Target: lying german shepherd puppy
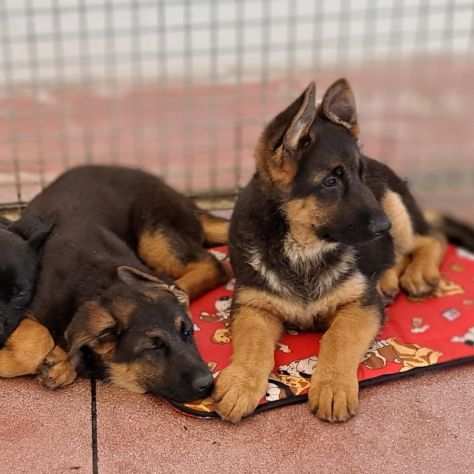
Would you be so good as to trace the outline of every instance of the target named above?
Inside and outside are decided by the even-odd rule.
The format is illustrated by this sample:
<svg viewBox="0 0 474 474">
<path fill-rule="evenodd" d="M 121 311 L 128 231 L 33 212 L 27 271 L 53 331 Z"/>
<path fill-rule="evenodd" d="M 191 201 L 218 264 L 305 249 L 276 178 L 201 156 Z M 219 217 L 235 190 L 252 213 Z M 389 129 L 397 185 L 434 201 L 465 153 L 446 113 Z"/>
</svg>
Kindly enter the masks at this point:
<svg viewBox="0 0 474 474">
<path fill-rule="evenodd" d="M 187 401 L 206 396 L 212 388 L 214 378 L 198 353 L 193 340 L 193 325 L 187 313 L 188 297 L 192 298 L 225 281 L 228 275 L 219 262 L 204 249 L 204 245 L 227 242 L 228 222 L 211 216 L 194 205 L 192 201 L 173 190 L 156 177 L 141 171 L 117 167 L 85 166 L 66 172 L 33 200 L 24 212 L 23 219 L 35 214 L 56 225 L 43 250 L 42 266 L 35 295 L 30 308 L 31 317 L 45 326 L 59 345 L 68 351 L 68 356 L 57 354 L 48 356 L 41 367 L 40 379 L 47 387 L 54 388 L 70 382 L 76 370 L 94 373 L 134 392 L 150 392 L 178 401 Z M 29 340 L 23 340 L 23 345 L 31 344 Z"/>
<path fill-rule="evenodd" d="M 315 84 L 311 83 L 299 98 L 273 119 L 265 129 L 256 148 L 257 172 L 240 194 L 232 218 L 230 232 L 230 254 L 237 282 L 233 308 L 232 336 L 234 352 L 232 363 L 218 377 L 213 395 L 219 412 L 224 419 L 235 422 L 254 411 L 266 388 L 268 377 L 274 365 L 274 347 L 282 333 L 284 324 L 325 332 L 321 344 L 318 364 L 312 377 L 309 398 L 310 408 L 319 418 L 330 421 L 344 421 L 354 415 L 358 407 L 357 366 L 383 323 L 383 295 L 393 297 L 399 290 L 399 285 L 410 294 L 418 296 L 431 292 L 437 285 L 440 277 L 439 266 L 444 250 L 443 238 L 433 234 L 405 183 L 387 166 L 364 155 L 358 147 L 358 124 L 354 97 L 347 80 L 341 79 L 330 86 L 318 108 L 315 102 Z"/>
<path fill-rule="evenodd" d="M 0 377 L 10 377 L 27 374 L 39 369 L 46 356 L 52 352 L 57 353 L 54 342 L 47 329 L 38 323 L 29 319 L 23 319 L 33 297 L 40 260 L 41 249 L 51 230 L 51 226 L 33 216 L 18 222 L 12 222 L 6 219 L 0 218 L 0 246 L 1 250 L 0 267 Z"/>
<path fill-rule="evenodd" d="M 0 217 L 0 246 L 2 254 L 0 262 L 0 348 L 4 345 L 7 339 L 18 325 L 32 298 L 35 285 L 39 260 L 39 253 L 44 242 L 51 230 L 51 226 L 34 217 L 24 220 L 20 223 L 11 221 Z"/>
</svg>

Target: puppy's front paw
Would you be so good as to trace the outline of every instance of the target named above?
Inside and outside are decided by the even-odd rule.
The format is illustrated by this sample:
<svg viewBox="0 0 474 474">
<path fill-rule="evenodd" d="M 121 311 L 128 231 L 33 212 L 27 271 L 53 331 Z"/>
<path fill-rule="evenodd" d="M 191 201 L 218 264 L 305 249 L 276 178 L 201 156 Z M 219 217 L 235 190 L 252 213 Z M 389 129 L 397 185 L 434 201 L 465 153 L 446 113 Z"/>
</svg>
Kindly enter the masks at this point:
<svg viewBox="0 0 474 474">
<path fill-rule="evenodd" d="M 341 422 L 346 421 L 357 413 L 358 405 L 358 381 L 356 377 L 352 376 L 342 376 L 320 377 L 317 369 L 312 378 L 308 398 L 311 411 L 321 419 L 330 422 Z"/>
<path fill-rule="evenodd" d="M 77 375 L 75 370 L 67 357 L 66 353 L 60 348 L 57 345 L 48 355 L 44 360 L 38 369 L 38 375 L 37 377 L 40 384 L 49 389 L 56 389 L 71 384 L 75 379 Z"/>
<path fill-rule="evenodd" d="M 248 372 L 245 368 L 235 365 L 231 365 L 221 372 L 216 382 L 214 391 L 212 396 L 215 402 L 217 413 L 224 419 L 233 423 L 237 423 L 244 417 L 252 413 L 265 393 L 267 383 L 267 379 L 260 380 L 255 375 Z"/>
<path fill-rule="evenodd" d="M 386 270 L 379 281 L 377 288 L 385 303 L 389 303 L 393 301 L 400 291 L 399 286 L 399 278 L 398 274 L 396 270 L 392 268 Z"/>
<path fill-rule="evenodd" d="M 420 297 L 428 295 L 434 292 L 438 287 L 440 280 L 440 274 L 438 266 L 433 262 L 426 261 L 421 264 L 413 262 L 408 265 L 400 280 L 400 283 L 404 290 L 411 296 Z"/>
</svg>

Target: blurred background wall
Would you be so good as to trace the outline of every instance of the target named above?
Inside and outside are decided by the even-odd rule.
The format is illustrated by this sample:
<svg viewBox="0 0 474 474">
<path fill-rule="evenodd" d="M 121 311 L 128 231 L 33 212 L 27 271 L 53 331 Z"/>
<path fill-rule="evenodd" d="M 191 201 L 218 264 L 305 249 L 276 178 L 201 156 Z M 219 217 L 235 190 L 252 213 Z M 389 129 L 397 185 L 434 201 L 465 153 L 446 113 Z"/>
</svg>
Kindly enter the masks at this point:
<svg viewBox="0 0 474 474">
<path fill-rule="evenodd" d="M 329 83 L 341 76 L 347 77 L 354 87 L 360 115 L 361 139 L 365 153 L 387 162 L 412 183 L 412 188 L 426 206 L 443 209 L 473 221 L 474 169 L 474 4 L 471 0 L 164 0 L 0 0 L 0 203 L 12 205 L 25 202 L 64 169 L 84 162 L 130 164 L 163 174 L 169 182 L 190 194 L 215 197 L 234 194 L 253 172 L 253 147 L 263 124 L 296 96 L 309 80 L 316 79 L 319 98 Z"/>
</svg>

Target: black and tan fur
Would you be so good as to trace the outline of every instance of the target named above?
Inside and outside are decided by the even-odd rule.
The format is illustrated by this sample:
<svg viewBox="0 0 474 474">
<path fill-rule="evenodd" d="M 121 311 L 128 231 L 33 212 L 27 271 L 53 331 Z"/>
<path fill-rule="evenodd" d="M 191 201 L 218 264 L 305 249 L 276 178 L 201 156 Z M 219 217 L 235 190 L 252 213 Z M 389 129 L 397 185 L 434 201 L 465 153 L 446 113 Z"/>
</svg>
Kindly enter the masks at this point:
<svg viewBox="0 0 474 474">
<path fill-rule="evenodd" d="M 45 327 L 59 346 L 68 351 L 68 360 L 59 360 L 59 365 L 51 358 L 43 363 L 42 382 L 52 388 L 62 385 L 76 369 L 87 374 L 94 373 L 134 392 L 151 392 L 178 401 L 187 401 L 205 396 L 212 386 L 212 375 L 198 353 L 192 337 L 193 326 L 187 312 L 187 301 L 227 280 L 227 273 L 218 260 L 205 250 L 205 245 L 227 242 L 228 222 L 210 215 L 195 206 L 193 202 L 166 185 L 159 178 L 141 171 L 119 167 L 85 166 L 68 171 L 49 186 L 29 204 L 23 215 L 23 220 L 34 214 L 56 224 L 43 249 L 42 266 L 35 295 L 30 306 L 30 316 Z M 29 323 L 22 322 L 15 337 L 16 347 L 28 347 Z M 17 375 L 27 372 L 21 363 L 17 365 Z M 37 364 L 32 364 L 30 371 L 35 373 Z M 10 353 L 10 361 L 19 355 Z"/>
<path fill-rule="evenodd" d="M 72 370 L 64 370 L 64 362 L 67 358 L 63 350 L 56 345 L 48 330 L 38 322 L 33 320 L 27 310 L 33 297 L 40 264 L 41 249 L 52 229 L 51 223 L 45 222 L 31 214 L 29 217 L 16 222 L 0 218 L 0 246 L 1 250 L 0 267 L 0 377 L 8 378 L 27 374 L 38 373 L 41 381 L 45 380 L 43 375 L 54 365 L 53 373 L 59 371 L 58 380 L 61 384 L 66 385 L 74 380 L 76 373 Z"/>
<path fill-rule="evenodd" d="M 31 215 L 29 219 L 24 219 L 20 222 L 16 222 L 0 217 L 0 247 L 1 251 L 0 264 L 0 348 L 4 345 L 9 336 L 16 329 L 29 305 L 34 293 L 40 258 L 41 249 L 52 228 L 50 224 L 43 222 L 36 216 Z"/>
<path fill-rule="evenodd" d="M 219 413 L 225 419 L 236 422 L 253 411 L 264 394 L 268 377 L 274 363 L 274 349 L 285 324 L 323 331 L 318 365 L 312 377 L 309 399 L 310 408 L 320 419 L 343 422 L 355 414 L 358 406 L 357 366 L 382 325 L 384 299 L 394 297 L 401 287 L 412 295 L 427 294 L 437 287 L 439 279 L 439 265 L 444 249 L 444 239 L 432 232 L 405 183 L 387 166 L 364 155 L 358 145 L 359 127 L 353 93 L 346 80 L 338 80 L 326 91 L 320 106 L 316 107 L 314 83 L 310 84 L 300 97 L 273 119 L 265 129 L 256 147 L 257 172 L 240 194 L 232 218 L 230 232 L 230 252 L 236 278 L 236 291 L 232 313 L 232 333 L 234 353 L 231 364 L 218 378 L 213 396 Z"/>
</svg>

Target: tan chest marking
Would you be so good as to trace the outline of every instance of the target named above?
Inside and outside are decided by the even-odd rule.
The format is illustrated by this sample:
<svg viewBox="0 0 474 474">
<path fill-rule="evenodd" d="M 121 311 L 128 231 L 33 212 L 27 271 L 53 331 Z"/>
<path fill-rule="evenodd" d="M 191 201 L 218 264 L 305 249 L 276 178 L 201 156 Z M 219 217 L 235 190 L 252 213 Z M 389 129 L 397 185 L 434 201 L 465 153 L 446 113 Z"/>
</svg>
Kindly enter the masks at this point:
<svg viewBox="0 0 474 474">
<path fill-rule="evenodd" d="M 236 296 L 236 303 L 243 305 L 263 309 L 276 316 L 284 322 L 290 325 L 303 329 L 310 329 L 315 327 L 318 323 L 330 320 L 338 308 L 346 304 L 357 300 L 361 298 L 366 288 L 366 280 L 364 276 L 358 273 L 353 276 L 342 283 L 322 297 L 308 304 L 304 304 L 302 301 L 295 298 L 282 298 L 264 291 L 251 288 L 240 288 Z"/>
<path fill-rule="evenodd" d="M 302 246 L 317 246 L 321 243 L 314 232 L 313 225 L 323 225 L 328 219 L 331 210 L 321 205 L 313 195 L 305 198 L 292 199 L 282 206 L 282 211 L 286 216 L 289 227 L 289 231 L 293 240 Z"/>
<path fill-rule="evenodd" d="M 288 233 L 284 241 L 284 252 L 293 267 L 296 268 L 302 269 L 310 266 L 322 259 L 327 252 L 334 250 L 338 247 L 338 243 L 332 243 L 321 240 L 317 240 L 310 245 L 303 245 L 293 238 L 292 234 Z"/>
</svg>

